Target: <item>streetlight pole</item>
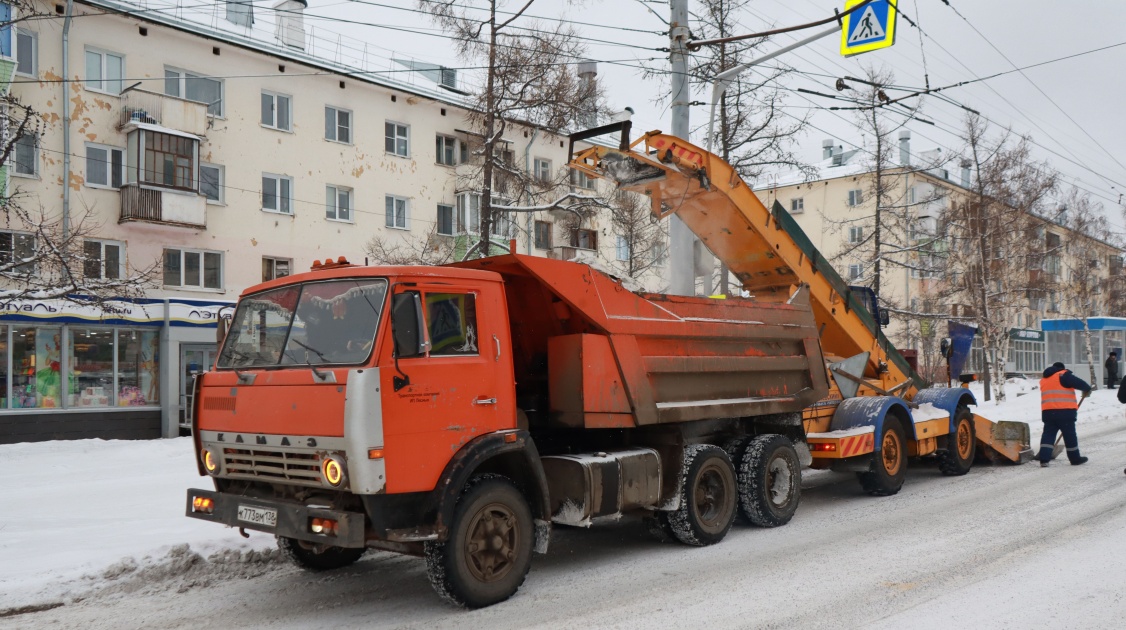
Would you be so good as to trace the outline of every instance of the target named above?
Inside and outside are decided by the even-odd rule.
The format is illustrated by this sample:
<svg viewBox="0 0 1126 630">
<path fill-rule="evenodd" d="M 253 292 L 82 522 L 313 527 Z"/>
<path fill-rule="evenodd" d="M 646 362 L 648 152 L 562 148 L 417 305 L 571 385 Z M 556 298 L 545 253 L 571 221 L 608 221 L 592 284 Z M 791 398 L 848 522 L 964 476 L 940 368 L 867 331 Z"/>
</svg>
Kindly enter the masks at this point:
<svg viewBox="0 0 1126 630">
<path fill-rule="evenodd" d="M 690 96 L 688 70 L 688 52 L 687 43 L 690 38 L 688 23 L 688 0 L 670 0 L 670 38 L 672 134 L 687 141 L 690 135 L 689 118 Z M 674 214 L 670 219 L 669 229 L 670 293 L 680 295 L 693 295 L 695 291 L 694 236 L 681 219 Z"/>
</svg>

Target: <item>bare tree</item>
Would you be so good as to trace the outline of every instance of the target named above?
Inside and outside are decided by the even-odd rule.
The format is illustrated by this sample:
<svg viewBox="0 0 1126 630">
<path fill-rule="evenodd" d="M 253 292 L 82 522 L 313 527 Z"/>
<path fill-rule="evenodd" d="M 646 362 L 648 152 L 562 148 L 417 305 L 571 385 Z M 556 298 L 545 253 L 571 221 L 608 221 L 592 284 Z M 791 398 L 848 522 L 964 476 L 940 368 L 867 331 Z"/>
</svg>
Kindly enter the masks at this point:
<svg viewBox="0 0 1126 630">
<path fill-rule="evenodd" d="M 588 120 L 601 107 L 602 91 L 596 80 L 579 78 L 575 66 L 582 58 L 582 49 L 571 28 L 562 22 L 550 28 L 523 18 L 535 0 L 528 0 L 510 13 L 503 11 L 503 1 L 488 0 L 485 19 L 477 19 L 478 12 L 452 1 L 421 0 L 416 4 L 455 40 L 459 56 L 469 64 L 484 67 L 484 87 L 473 96 L 470 121 L 482 134 L 480 184 L 481 196 L 479 252 L 488 256 L 497 213 L 493 192 L 496 172 L 512 173 L 512 163 L 506 165 L 498 147 L 505 132 L 513 124 L 532 125 L 551 133 L 559 132 L 580 121 Z"/>
<path fill-rule="evenodd" d="M 1120 250 L 1110 242 L 1116 238 L 1107 220 L 1102 205 L 1092 200 L 1089 194 L 1073 187 L 1066 195 L 1056 220 L 1069 230 L 1065 251 L 1061 259 L 1061 274 L 1060 291 L 1063 314 L 1082 323 L 1085 354 L 1091 387 L 1098 388 L 1089 318 L 1107 314 L 1112 286 L 1110 271 L 1111 260 Z"/>
<path fill-rule="evenodd" d="M 667 244 L 667 223 L 655 219 L 648 200 L 636 194 L 623 191 L 616 193 L 608 206 L 613 232 L 619 240 L 615 245 L 615 266 L 621 269 L 622 273 L 631 278 L 637 278 L 646 272 L 662 264 Z"/>
<path fill-rule="evenodd" d="M 48 211 L 29 197 L 18 184 L 9 186 L 0 196 L 0 216 L 6 231 L 0 235 L 0 298 L 7 302 L 32 299 L 39 300 L 63 299 L 88 304 L 99 304 L 110 298 L 140 297 L 157 273 L 157 261 L 135 267 L 124 261 L 105 261 L 100 245 L 95 252 L 91 242 L 101 227 L 86 208 L 76 220 L 64 221 L 63 215 Z M 2 82 L 0 86 L 0 162 L 9 180 L 12 169 L 23 169 L 33 173 L 38 166 L 38 141 L 46 129 L 43 117 L 11 92 L 11 82 Z M 14 25 L 26 20 L 47 15 L 32 0 L 16 0 L 10 3 L 13 18 L 0 26 L 14 34 Z"/>
<path fill-rule="evenodd" d="M 455 261 L 455 240 L 453 236 L 439 235 L 436 224 L 424 238 L 409 234 L 403 236 L 386 234 L 374 235 L 365 246 L 364 250 L 374 263 L 380 265 L 440 265 Z"/>
<path fill-rule="evenodd" d="M 947 272 L 963 308 L 963 315 L 976 324 L 981 335 L 986 367 L 984 371 L 985 399 L 990 400 L 994 385 L 998 399 L 1004 399 L 1003 377 L 1010 344 L 1010 330 L 1020 324 L 1020 315 L 1028 310 L 1028 297 L 1047 288 L 1051 274 L 1052 250 L 1038 250 L 1036 243 L 1043 243 L 1042 206 L 1056 185 L 1056 174 L 1047 165 L 1033 160 L 1029 141 L 1004 132 L 994 139 L 989 137 L 987 124 L 974 113 L 966 118 L 963 139 L 973 178 L 966 197 L 951 204 L 944 218 L 945 230 L 950 240 Z"/>
</svg>

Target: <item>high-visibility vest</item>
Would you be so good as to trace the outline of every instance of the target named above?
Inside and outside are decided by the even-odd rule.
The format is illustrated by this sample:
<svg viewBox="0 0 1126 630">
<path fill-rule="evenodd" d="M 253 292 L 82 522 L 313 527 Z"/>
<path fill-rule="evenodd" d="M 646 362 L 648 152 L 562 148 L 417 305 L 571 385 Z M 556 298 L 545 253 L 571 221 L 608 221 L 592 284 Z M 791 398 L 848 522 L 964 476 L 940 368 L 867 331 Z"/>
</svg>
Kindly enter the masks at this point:
<svg viewBox="0 0 1126 630">
<path fill-rule="evenodd" d="M 1042 411 L 1053 410 L 1078 410 L 1078 405 L 1074 389 L 1063 386 L 1060 380 L 1065 371 L 1061 370 L 1048 377 L 1041 379 L 1040 383 Z"/>
</svg>

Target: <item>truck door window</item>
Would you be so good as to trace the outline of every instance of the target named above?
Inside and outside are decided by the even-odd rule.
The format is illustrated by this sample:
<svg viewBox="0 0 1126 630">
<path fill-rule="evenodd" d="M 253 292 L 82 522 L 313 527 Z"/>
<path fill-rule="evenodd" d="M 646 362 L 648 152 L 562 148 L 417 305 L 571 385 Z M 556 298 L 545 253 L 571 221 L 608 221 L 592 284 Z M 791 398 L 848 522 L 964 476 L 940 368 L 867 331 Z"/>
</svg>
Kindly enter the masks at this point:
<svg viewBox="0 0 1126 630">
<path fill-rule="evenodd" d="M 426 317 L 431 345 L 430 356 L 457 356 L 478 355 L 478 331 L 475 304 L 475 295 L 456 293 L 427 293 L 425 300 Z"/>
</svg>

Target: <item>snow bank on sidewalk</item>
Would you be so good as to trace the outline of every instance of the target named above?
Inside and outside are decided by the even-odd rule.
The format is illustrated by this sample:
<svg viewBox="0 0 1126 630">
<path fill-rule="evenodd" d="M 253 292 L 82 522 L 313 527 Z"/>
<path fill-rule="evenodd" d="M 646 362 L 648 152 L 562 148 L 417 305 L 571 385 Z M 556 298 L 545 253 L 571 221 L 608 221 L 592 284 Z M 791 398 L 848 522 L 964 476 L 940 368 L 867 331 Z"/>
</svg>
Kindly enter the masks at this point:
<svg viewBox="0 0 1126 630">
<path fill-rule="evenodd" d="M 165 440 L 141 441 L 82 440 L 0 445 L 0 590 L 0 609 L 60 599 L 111 583 L 134 583 L 140 587 L 158 564 L 166 572 L 180 567 L 186 571 L 209 555 L 217 554 L 212 562 L 230 561 L 230 550 L 244 551 L 273 547 L 273 537 L 258 535 L 243 540 L 235 530 L 184 517 L 186 489 L 192 487 L 212 488 L 210 480 L 197 476 L 190 437 Z M 239 561 L 257 562 L 261 555 L 239 554 Z"/>
</svg>

